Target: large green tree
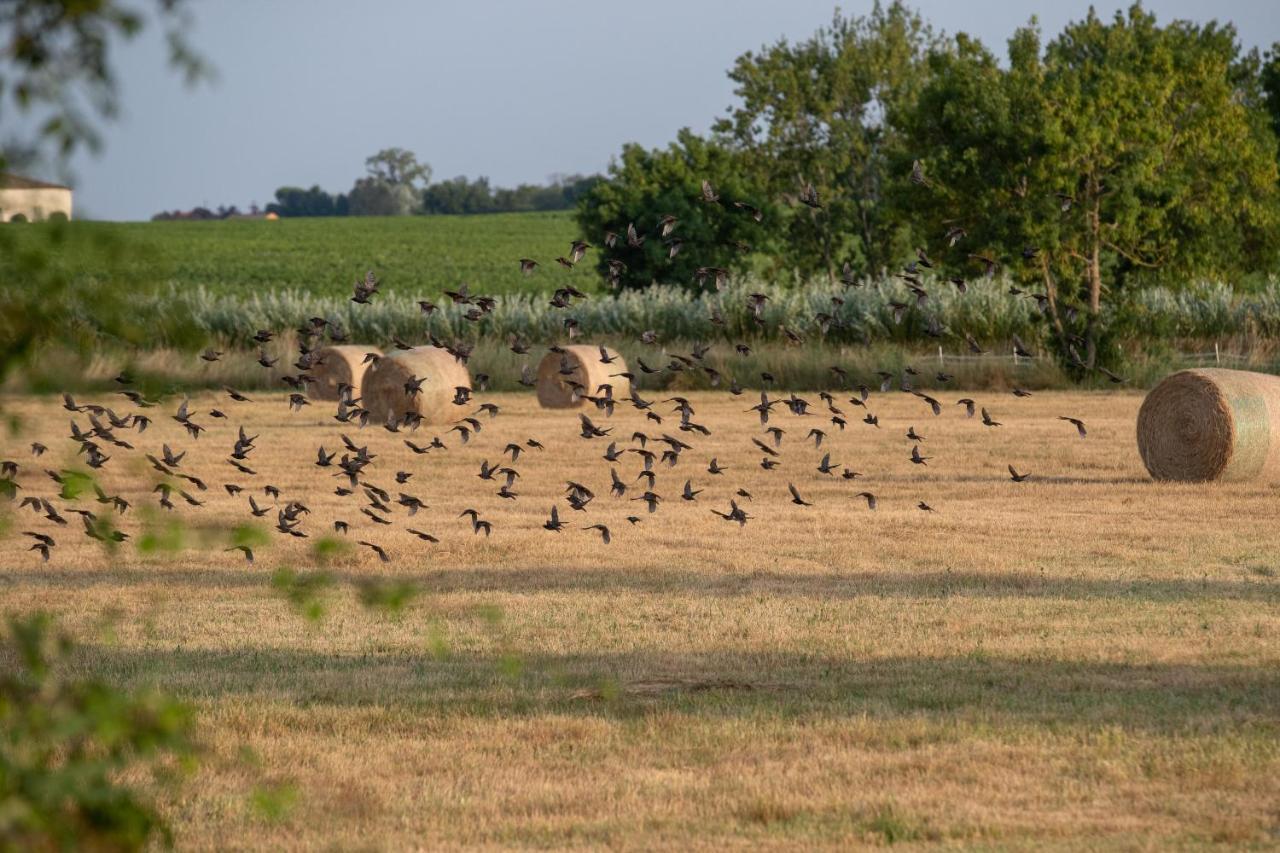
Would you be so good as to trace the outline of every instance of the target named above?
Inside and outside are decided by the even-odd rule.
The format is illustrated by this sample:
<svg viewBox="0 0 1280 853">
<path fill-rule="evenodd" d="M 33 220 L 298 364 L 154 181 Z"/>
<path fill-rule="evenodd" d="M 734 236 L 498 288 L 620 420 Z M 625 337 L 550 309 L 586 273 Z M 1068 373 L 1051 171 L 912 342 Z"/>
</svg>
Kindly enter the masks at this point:
<svg viewBox="0 0 1280 853">
<path fill-rule="evenodd" d="M 1260 66 L 1260 82 L 1262 90 L 1263 103 L 1270 119 L 1273 132 L 1280 138 L 1280 42 L 1276 42 L 1270 48 Z"/>
<path fill-rule="evenodd" d="M 598 249 L 598 271 L 625 287 L 643 287 L 655 282 L 711 286 L 716 278 L 712 268 L 735 272 L 748 268 L 752 252 L 770 249 L 768 237 L 778 212 L 753 172 L 744 168 L 739 156 L 725 146 L 698 136 L 686 128 L 680 131 L 676 141 L 664 149 L 649 149 L 633 144 L 625 145 L 621 156 L 611 164 L 607 179 L 594 184 L 579 201 L 577 219 L 586 241 Z M 719 200 L 704 200 L 702 184 L 705 179 Z M 674 218 L 668 235 L 661 234 L 663 217 Z M 632 245 L 627 236 L 629 225 L 634 227 L 638 245 Z M 606 244 L 606 233 L 616 234 L 612 247 Z"/>
<path fill-rule="evenodd" d="M 951 228 L 966 230 L 953 257 L 968 262 L 966 273 L 986 265 L 968 256 L 985 255 L 1025 276 L 1039 277 L 1055 334 L 1075 351 L 1070 359 L 1092 367 L 1096 361 L 1107 293 L 1144 274 L 1159 273 L 1181 278 L 1233 275 L 1274 262 L 1280 223 L 1275 138 L 1260 110 L 1259 76 L 1251 71 L 1231 27 L 1178 21 L 1163 27 L 1137 4 L 1106 22 L 1091 12 L 1044 46 L 1033 22 L 1010 40 L 1008 71 L 1002 71 L 988 52 L 966 38 L 930 57 L 928 79 L 915 103 L 892 118 L 903 134 L 904 148 L 894 170 L 905 189 L 896 194 L 899 208 L 917 217 L 937 247 Z M 909 182 L 910 157 L 920 159 L 925 179 Z"/>
<path fill-rule="evenodd" d="M 898 1 L 883 7 L 877 2 L 868 16 L 848 18 L 836 13 L 830 26 L 799 44 L 784 41 L 739 57 L 730 73 L 740 102 L 714 128 L 741 153 L 746 167 L 762 178 L 771 196 L 795 200 L 803 187 L 812 183 L 823 209 L 793 204 L 779 228 L 785 237 L 780 250 L 786 265 L 804 275 L 823 273 L 834 279 L 843 263 L 849 262 L 860 272 L 870 272 L 894 264 L 907 246 L 904 223 L 889 218 L 882 202 L 888 149 L 893 145 L 893 128 L 885 122 L 886 115 L 914 98 L 927 50 L 939 41 L 922 18 Z"/>
</svg>

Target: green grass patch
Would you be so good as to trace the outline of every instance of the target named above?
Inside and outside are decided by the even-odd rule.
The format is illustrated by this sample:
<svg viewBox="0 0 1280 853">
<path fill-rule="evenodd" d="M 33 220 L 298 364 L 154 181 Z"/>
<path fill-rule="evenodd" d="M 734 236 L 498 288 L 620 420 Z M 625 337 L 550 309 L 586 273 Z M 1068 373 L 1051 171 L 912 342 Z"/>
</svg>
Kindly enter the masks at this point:
<svg viewBox="0 0 1280 853">
<path fill-rule="evenodd" d="M 390 289 L 436 297 L 441 289 L 465 281 L 484 293 L 503 293 L 523 289 L 548 289 L 564 280 L 564 271 L 557 268 L 553 258 L 566 253 L 578 230 L 568 211 L 474 216 L 358 217 L 304 219 L 126 223 L 70 222 L 53 263 L 69 276 L 115 286 L 169 282 L 183 289 L 201 286 L 215 294 L 246 294 L 287 288 L 315 295 L 349 296 L 354 282 L 372 268 Z M 16 280 L 22 249 L 44 246 L 50 226 L 38 224 L 9 230 L 16 241 L 16 250 L 0 258 L 0 284 Z M 589 266 L 569 274 L 580 289 L 595 289 L 598 279 Z M 546 266 L 527 279 L 519 273 L 518 258 L 538 258 Z M 103 264 L 103 246 L 114 246 L 112 265 Z"/>
</svg>

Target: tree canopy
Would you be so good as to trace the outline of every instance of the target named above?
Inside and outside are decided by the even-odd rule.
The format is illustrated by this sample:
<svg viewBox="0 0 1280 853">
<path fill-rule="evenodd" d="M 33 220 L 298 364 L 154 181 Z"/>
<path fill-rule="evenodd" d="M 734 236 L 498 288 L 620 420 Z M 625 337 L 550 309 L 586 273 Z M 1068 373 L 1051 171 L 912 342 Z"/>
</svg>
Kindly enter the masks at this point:
<svg viewBox="0 0 1280 853">
<path fill-rule="evenodd" d="M 919 15 L 897 1 L 886 7 L 876 3 L 868 16 L 847 18 L 836 12 L 831 23 L 808 40 L 793 44 L 783 41 L 739 57 L 729 74 L 739 101 L 714 127 L 717 137 L 740 154 L 743 166 L 755 174 L 772 197 L 794 199 L 807 184 L 814 186 L 822 210 L 794 205 L 785 208 L 774 229 L 779 235 L 784 266 L 803 275 L 823 273 L 833 280 L 845 261 L 863 270 L 877 270 L 892 265 L 905 246 L 902 223 L 889 218 L 883 201 L 888 153 L 896 130 L 885 118 L 913 98 L 923 79 L 923 64 L 929 50 L 942 42 Z"/>
<path fill-rule="evenodd" d="M 776 215 L 776 207 L 755 175 L 742 167 L 740 157 L 724 145 L 700 137 L 685 128 L 667 149 L 650 150 L 638 145 L 627 145 L 609 168 L 609 178 L 594 185 L 579 204 L 578 223 L 598 246 L 598 270 L 610 280 L 627 287 L 645 286 L 655 281 L 689 284 L 713 282 L 717 270 L 740 271 L 746 268 L 750 251 L 770 248 L 767 229 L 759 223 Z M 716 203 L 703 200 L 702 183 L 705 179 L 719 199 Z M 604 245 L 606 231 L 616 235 L 612 246 Z M 663 217 L 671 217 L 669 233 L 663 235 Z M 636 240 L 628 240 L 628 227 L 635 228 Z M 758 222 L 753 211 L 760 210 Z"/>
<path fill-rule="evenodd" d="M 332 195 L 322 189 L 317 185 L 313 185 L 309 190 L 296 187 L 282 187 L 276 190 L 275 197 L 276 201 L 266 206 L 267 212 L 283 217 L 313 217 L 340 216 L 348 214 L 348 200 L 345 194 Z"/>
<path fill-rule="evenodd" d="M 1123 299 L 1127 284 L 1155 277 L 1225 278 L 1278 269 L 1280 222 L 1277 131 L 1280 126 L 1280 44 L 1265 57 L 1242 50 L 1233 26 L 1174 21 L 1164 26 L 1138 4 L 1106 21 L 1092 11 L 1046 42 L 1034 20 L 1014 33 L 1004 65 L 987 47 L 965 34 L 938 36 L 919 15 L 896 2 L 851 19 L 837 13 L 830 25 L 798 44 L 784 41 L 741 56 L 730 71 L 738 101 L 705 140 L 686 130 L 667 150 L 648 151 L 628 144 L 603 181 L 580 204 L 579 220 L 589 241 L 632 222 L 651 229 L 656 216 L 676 214 L 684 243 L 678 258 L 664 258 L 661 242 L 606 252 L 601 265 L 616 256 L 627 263 L 626 284 L 686 281 L 699 266 L 754 266 L 797 278 L 858 276 L 906 267 L 908 276 L 927 270 L 958 280 L 1005 270 L 1030 288 L 1066 361 L 1078 369 L 1095 366 L 1111 320 L 1103 304 Z M 752 232 L 757 255 L 749 259 L 727 250 L 744 223 L 697 201 L 703 178 L 769 212 Z"/>
<path fill-rule="evenodd" d="M 974 271 L 973 253 L 992 258 L 1021 278 L 1042 284 L 1055 334 L 1076 345 L 1082 360 L 1092 367 L 1104 295 L 1145 274 L 1172 273 L 1182 278 L 1233 275 L 1274 264 L 1280 223 L 1275 138 L 1256 105 L 1262 101 L 1258 77 L 1241 54 L 1232 28 L 1179 22 L 1160 28 L 1152 15 L 1135 6 L 1108 22 L 1092 13 L 1043 46 L 1035 24 L 1019 30 L 1009 43 L 1009 67 L 1004 71 L 985 48 L 964 37 L 930 57 L 927 80 L 914 104 L 893 118 L 903 137 L 895 173 L 907 174 L 913 158 L 923 164 L 928 182 L 902 183 L 895 202 L 901 216 L 911 216 L 933 248 L 954 228 L 965 229 L 946 261 L 958 275 Z M 1061 312 L 1060 303 L 1081 310 Z"/>
</svg>

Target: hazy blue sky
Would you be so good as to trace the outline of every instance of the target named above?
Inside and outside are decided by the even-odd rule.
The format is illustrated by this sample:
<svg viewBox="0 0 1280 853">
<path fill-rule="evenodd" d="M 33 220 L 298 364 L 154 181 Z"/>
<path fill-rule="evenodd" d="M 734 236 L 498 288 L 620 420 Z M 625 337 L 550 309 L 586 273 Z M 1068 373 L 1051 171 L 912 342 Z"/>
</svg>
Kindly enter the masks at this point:
<svg viewBox="0 0 1280 853">
<path fill-rule="evenodd" d="M 549 174 L 602 170 L 625 141 L 662 146 L 684 125 L 702 131 L 733 102 L 726 73 L 737 54 L 781 38 L 802 39 L 832 19 L 831 0 L 633 0 L 625 3 L 594 0 L 461 0 L 451 3 L 406 0 L 194 0 L 193 42 L 217 66 L 218 80 L 189 91 L 166 69 L 160 39 L 144 37 L 118 54 L 125 115 L 105 133 L 106 149 L 100 156 L 78 158 L 74 165 L 79 208 L 98 218 L 139 219 L 162 209 L 269 202 L 277 186 L 318 184 L 332 191 L 347 190 L 373 151 L 393 144 L 411 149 L 432 166 L 436 177 L 488 175 L 495 185 L 544 181 Z M 937 28 L 974 34 L 1001 55 L 1012 31 L 1036 14 L 1048 36 L 1087 13 L 1088 2 L 1024 2 L 1020 0 L 921 0 L 916 5 Z M 1161 21 L 1216 18 L 1235 22 L 1246 48 L 1280 41 L 1280 4 L 1273 0 L 1150 0 Z M 842 4 L 848 14 L 869 10 L 870 0 Z M 1105 16 L 1129 4 L 1095 3 Z"/>
</svg>

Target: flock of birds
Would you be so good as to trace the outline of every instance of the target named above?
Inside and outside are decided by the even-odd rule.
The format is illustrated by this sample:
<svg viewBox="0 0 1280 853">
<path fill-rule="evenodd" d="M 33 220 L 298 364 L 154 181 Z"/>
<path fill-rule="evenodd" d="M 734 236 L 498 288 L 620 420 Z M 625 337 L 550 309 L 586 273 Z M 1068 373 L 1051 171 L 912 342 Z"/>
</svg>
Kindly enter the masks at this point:
<svg viewBox="0 0 1280 853">
<path fill-rule="evenodd" d="M 712 435 L 687 397 L 674 395 L 660 401 L 645 399 L 637 389 L 639 374 L 619 369 L 610 377 L 629 380 L 629 395 L 615 397 L 613 382 L 585 388 L 579 371 L 559 345 L 548 350 L 561 355 L 560 378 L 606 422 L 620 405 L 642 412 L 657 434 L 635 429 L 624 448 L 612 428 L 579 413 L 580 439 L 606 445 L 600 458 L 609 468 L 609 495 L 634 502 L 652 515 L 667 498 L 658 492 L 659 468 L 673 469 L 695 451 L 698 438 Z M 785 429 L 772 419 L 780 412 L 802 419 L 820 415 L 825 422 L 809 429 L 803 440 L 820 449 L 830 430 L 844 431 L 851 422 L 844 400 L 866 426 L 879 429 L 879 418 L 869 408 L 874 391 L 910 393 L 936 417 L 945 409 L 939 400 L 913 386 L 919 371 L 878 372 L 878 382 L 863 385 L 837 364 L 829 370 L 844 399 L 822 390 L 818 404 L 794 393 L 772 397 L 773 375 L 761 373 L 759 401 L 742 412 L 759 420 L 760 434 L 749 439 L 764 471 L 779 469 Z M 400 468 L 385 488 L 372 478 L 378 456 L 342 431 L 340 449 L 317 448 L 314 465 L 337 479 L 336 495 L 350 502 L 365 521 L 355 539 L 386 563 L 391 559 L 372 531 L 398 524 L 423 542 L 438 543 L 440 537 L 422 529 L 419 516 L 429 505 L 408 491 L 413 474 Z M 44 471 L 59 490 L 53 497 L 23 493 L 19 506 L 58 528 L 69 526 L 67 515 L 78 515 L 85 537 L 114 545 L 130 538 L 115 522 L 132 508 L 125 496 L 108 494 L 96 477 L 68 469 Z M 72 414 L 69 437 L 88 469 L 101 470 L 121 451 L 138 452 L 121 434 L 128 429 L 144 435 L 161 401 L 147 400 L 127 374 L 114 377 L 132 410 L 122 414 L 108 406 L 81 403 L 64 393 L 62 406 Z M 299 496 L 286 496 L 273 484 L 254 485 L 253 455 L 258 437 L 237 426 L 225 464 L 238 475 L 220 486 L 251 519 L 273 518 L 278 534 L 305 539 L 304 522 L 311 511 Z M 455 388 L 454 406 L 475 408 L 428 442 L 412 438 L 424 421 L 415 411 L 391 412 L 381 428 L 400 435 L 409 458 L 447 450 L 446 438 L 470 444 L 501 413 L 498 404 L 474 401 L 472 387 Z M 158 451 L 141 454 L 160 479 L 152 490 L 161 509 L 200 508 L 209 502 L 209 477 L 196 476 L 183 464 L 187 453 L 164 443 Z M 318 316 L 300 325 L 297 373 L 285 373 L 290 411 L 314 404 L 306 393 L 324 345 L 347 341 L 339 327 Z M 497 486 L 497 498 L 516 502 L 520 456 L 547 449 L 533 437 L 506 443 L 499 463 L 482 460 L 478 479 Z M 665 351 L 654 331 L 645 331 L 639 340 L 671 360 L 663 367 L 636 360 L 642 375 L 698 371 L 716 387 L 723 378 L 705 359 L 711 347 L 696 345 L 688 355 Z M 216 407 L 200 416 L 185 398 L 170 416 L 193 442 L 211 433 L 209 424 L 233 420 L 229 413 Z M 334 418 L 348 431 L 364 429 L 372 415 L 348 385 L 340 387 Z M 899 274 L 923 308 L 929 300 L 922 272 L 938 266 L 923 247 Z M 716 517 L 741 526 L 756 518 L 744 509 L 756 500 L 744 487 L 735 490 L 724 507 L 709 507 Z M 467 319 L 478 320 L 495 309 L 497 298 L 473 293 L 464 285 L 444 297 L 466 308 Z M 588 513 L 597 493 L 579 481 L 564 483 L 565 512 Z M 12 500 L 25 491 L 16 461 L 0 460 L 0 491 Z M 863 474 L 832 460 L 828 450 L 815 468 L 820 474 L 853 483 Z M 51 532 L 23 530 L 38 558 L 48 562 L 58 544 Z M 664 215 L 657 224 L 657 237 L 665 241 L 671 258 L 680 250 L 677 217 Z M 606 232 L 602 242 L 607 251 L 622 238 L 631 249 L 642 246 L 646 238 L 632 222 L 623 233 Z M 549 308 L 563 311 L 588 295 L 568 284 L 555 289 Z M 379 293 L 380 281 L 371 273 L 355 284 L 352 303 L 369 304 Z M 922 451 L 926 438 L 912 426 L 906 431 L 912 465 L 926 466 L 933 458 Z M 473 507 L 459 514 L 475 535 L 492 535 L 494 523 Z M 988 429 L 1002 426 L 987 410 L 968 397 L 955 402 Z M 472 348 L 462 341 L 443 342 L 427 331 L 428 341 L 466 364 Z M 260 349 L 259 364 L 270 370 L 278 363 L 266 350 L 275 333 L 260 329 L 250 338 Z M 595 247 L 578 239 L 556 263 L 570 270 Z M 764 325 L 765 294 L 750 294 L 743 308 L 755 323 Z M 556 534 L 572 525 L 554 504 L 541 528 Z M 697 269 L 698 281 L 723 287 L 729 272 L 711 267 Z M 803 187 L 796 202 L 818 211 L 823 207 L 812 185 Z M 676 500 L 696 502 L 703 491 L 687 476 Z M 605 523 L 575 525 L 610 544 L 613 534 Z M 640 469 L 634 480 L 623 480 L 617 466 L 625 459 L 637 459 Z M 982 254 L 966 253 L 988 277 L 1000 263 Z M 712 456 L 702 469 L 708 477 L 721 477 L 728 468 Z M 709 182 L 702 182 L 701 200 L 708 204 L 725 204 Z M 412 376 L 405 384 L 406 401 L 420 393 L 425 377 Z M 957 224 L 942 237 L 949 250 L 967 235 Z M 791 504 L 812 507 L 792 481 L 786 484 Z M 879 500 L 871 490 L 849 491 L 874 511 Z M 605 260 L 613 284 L 626 269 L 621 259 Z M 730 206 L 759 221 L 761 210 L 737 200 Z M 228 386 L 224 391 L 232 405 L 251 402 L 248 396 Z M 1065 414 L 1059 417 L 1085 439 L 1086 424 Z M 526 257 L 518 260 L 522 273 L 532 275 L 540 262 Z M 601 346 L 600 362 L 616 369 L 617 356 Z M 1020 484 L 1033 476 L 1008 465 L 1009 478 Z M 352 521 L 334 520 L 336 534 L 352 535 Z M 199 355 L 205 362 L 217 362 L 224 353 L 209 348 Z M 509 349 L 522 356 L 530 351 L 529 344 L 513 339 Z M 29 451 L 37 459 L 49 450 L 45 443 L 33 442 Z M 563 324 L 571 340 L 577 333 L 577 323 L 568 315 Z M 732 376 L 727 390 L 736 397 L 747 393 Z M 99 509 L 87 509 L 78 498 L 91 492 Z M 489 377 L 473 376 L 474 389 L 483 393 Z M 255 561 L 251 546 L 235 545 L 248 562 Z M 929 185 L 918 162 L 911 180 Z M 424 299 L 418 306 L 428 318 L 437 307 Z M 841 281 L 851 287 L 859 285 L 847 267 Z M 520 383 L 534 385 L 533 374 L 525 365 Z M 943 386 L 953 378 L 939 371 L 933 378 Z M 725 318 L 714 312 L 708 322 L 723 327 Z M 408 350 L 415 345 L 395 338 L 394 347 Z M 751 347 L 742 341 L 734 349 L 745 357 Z M 917 509 L 930 513 L 938 511 L 922 499 Z M 818 315 L 819 325 L 838 322 L 830 315 Z M 1015 336 L 1014 352 L 1031 356 Z M 639 525 L 643 515 L 627 514 L 626 522 Z M 892 302 L 897 319 L 909 306 Z M 965 280 L 950 277 L 949 282 L 963 292 Z M 1070 197 L 1060 196 L 1064 213 L 1070 207 Z M 795 340 L 797 332 L 782 328 L 783 335 Z M 1032 393 L 1014 386 L 1016 398 Z M 1045 307 L 1044 295 L 1029 294 Z M 970 336 L 970 349 L 982 351 Z"/>
</svg>

